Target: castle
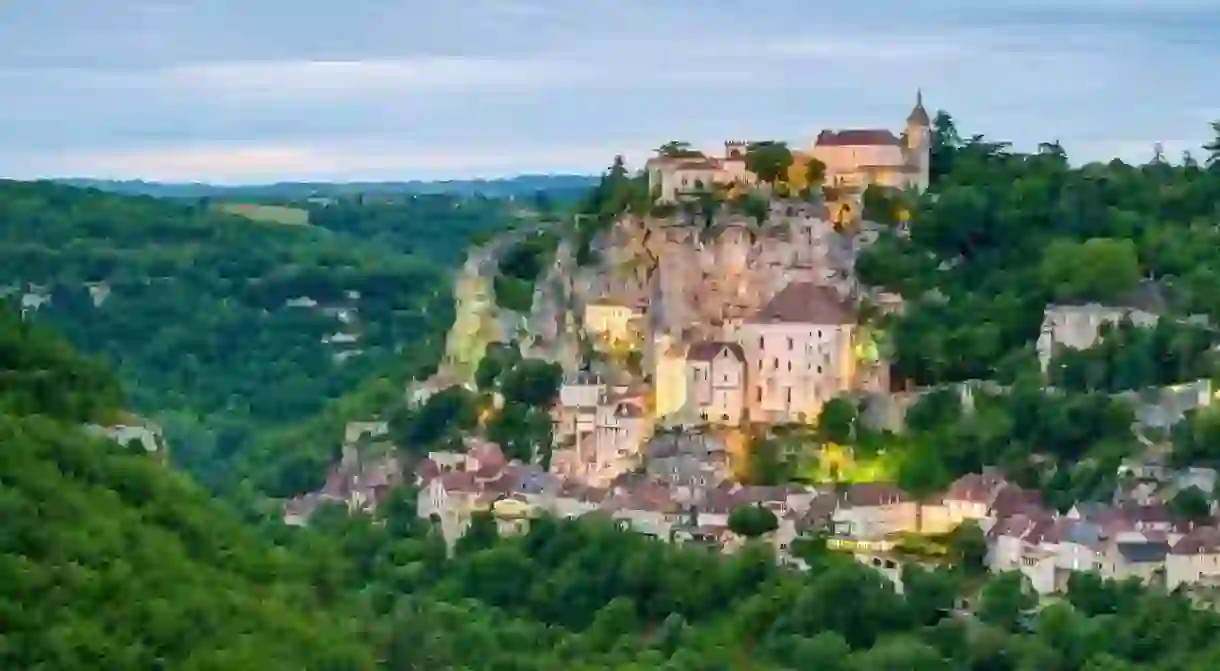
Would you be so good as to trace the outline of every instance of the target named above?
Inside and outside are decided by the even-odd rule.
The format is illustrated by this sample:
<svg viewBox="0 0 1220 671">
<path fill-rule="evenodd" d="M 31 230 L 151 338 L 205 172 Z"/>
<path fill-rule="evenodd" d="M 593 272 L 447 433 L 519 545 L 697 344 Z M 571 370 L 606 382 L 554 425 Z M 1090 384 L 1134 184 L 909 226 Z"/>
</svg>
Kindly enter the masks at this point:
<svg viewBox="0 0 1220 671">
<path fill-rule="evenodd" d="M 870 183 L 902 190 L 911 189 L 922 191 L 928 187 L 931 146 L 931 121 L 922 101 L 922 92 L 917 92 L 916 103 L 906 120 L 903 134 L 898 136 L 888 129 L 827 129 L 820 132 L 808 150 L 794 150 L 789 182 L 803 183 L 807 163 L 813 158 L 825 165 L 823 185 L 836 188 L 844 197 L 858 196 Z M 747 169 L 746 157 L 749 144 L 743 141 L 729 141 L 724 143 L 724 156 L 716 157 L 696 151 L 684 151 L 654 156 L 646 164 L 650 187 L 658 194 L 658 202 L 673 202 L 714 187 L 754 186 L 758 178 Z"/>
</svg>

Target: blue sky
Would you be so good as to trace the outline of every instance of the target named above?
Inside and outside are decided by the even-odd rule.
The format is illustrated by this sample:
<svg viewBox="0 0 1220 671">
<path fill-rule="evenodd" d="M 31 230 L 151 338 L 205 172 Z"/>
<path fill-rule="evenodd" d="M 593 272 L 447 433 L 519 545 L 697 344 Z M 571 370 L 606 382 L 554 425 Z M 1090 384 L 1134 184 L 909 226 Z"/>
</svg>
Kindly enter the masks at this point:
<svg viewBox="0 0 1220 671">
<path fill-rule="evenodd" d="M 527 172 L 596 172 L 619 152 L 638 164 L 650 149 L 671 138 L 711 147 L 724 138 L 777 138 L 805 146 L 820 128 L 899 126 L 921 85 L 929 108 L 950 110 L 964 134 L 981 133 L 1031 148 L 1038 141 L 1059 139 L 1075 160 L 1118 157 L 1143 161 L 1160 141 L 1172 158 L 1205 142 L 1210 120 L 1220 118 L 1220 0 L 857 0 L 853 2 L 680 0 L 149 0 L 0 1 L 0 176 L 86 176 L 237 183 L 295 179 L 359 180 L 496 176 Z"/>
</svg>

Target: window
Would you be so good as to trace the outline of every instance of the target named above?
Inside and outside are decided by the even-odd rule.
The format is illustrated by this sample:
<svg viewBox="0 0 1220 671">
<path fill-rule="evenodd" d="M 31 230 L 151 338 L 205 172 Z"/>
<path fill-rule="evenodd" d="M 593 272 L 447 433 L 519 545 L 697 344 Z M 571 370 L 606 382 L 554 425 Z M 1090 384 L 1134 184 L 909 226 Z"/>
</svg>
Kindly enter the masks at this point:
<svg viewBox="0 0 1220 671">
<path fill-rule="evenodd" d="M 764 342 L 764 338 L 765 337 L 761 336 L 759 338 L 758 345 L 760 349 L 764 348 L 765 346 Z"/>
<path fill-rule="evenodd" d="M 778 370 L 779 366 L 779 361 L 777 357 L 773 359 L 773 369 Z"/>
<path fill-rule="evenodd" d="M 792 363 L 793 362 L 789 361 L 787 363 L 787 369 L 790 373 L 792 371 L 793 367 Z"/>
<path fill-rule="evenodd" d="M 788 338 L 787 339 L 787 343 L 789 351 L 793 350 L 794 348 L 794 339 L 790 337 Z"/>
<path fill-rule="evenodd" d="M 759 386 L 756 390 L 756 401 L 761 403 L 762 402 L 763 390 L 761 386 Z"/>
<path fill-rule="evenodd" d="M 817 336 L 820 340 L 823 336 L 823 331 L 820 329 L 818 329 L 817 332 Z"/>
<path fill-rule="evenodd" d="M 822 374 L 823 372 L 823 368 L 820 364 L 816 367 L 816 371 L 818 374 Z"/>
<path fill-rule="evenodd" d="M 792 391 L 791 387 L 785 387 L 786 404 L 791 404 L 792 400 Z"/>
</svg>

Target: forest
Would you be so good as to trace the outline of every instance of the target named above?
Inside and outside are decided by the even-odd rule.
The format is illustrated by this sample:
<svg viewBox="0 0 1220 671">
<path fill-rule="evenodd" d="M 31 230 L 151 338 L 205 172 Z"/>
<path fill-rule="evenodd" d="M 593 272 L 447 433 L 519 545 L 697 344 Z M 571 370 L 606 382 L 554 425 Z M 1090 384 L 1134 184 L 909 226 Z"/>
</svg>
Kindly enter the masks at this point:
<svg viewBox="0 0 1220 671">
<path fill-rule="evenodd" d="M 0 519 L 0 669 L 123 669 L 373 669 L 376 657 L 348 596 L 315 580 L 315 570 L 302 555 L 266 541 L 261 533 L 179 473 L 150 456 L 107 441 L 88 438 L 79 426 L 86 421 L 108 422 L 123 411 L 121 385 L 100 361 L 79 355 L 57 335 L 0 306 Z"/>
<path fill-rule="evenodd" d="M 36 318 L 58 328 L 74 345 L 111 363 L 125 383 L 130 409 L 148 415 L 166 428 L 174 459 L 211 488 L 229 489 L 243 482 L 260 492 L 292 492 L 314 485 L 332 456 L 333 446 L 313 443 L 282 453 L 275 438 L 332 407 L 365 414 L 377 411 L 385 395 L 366 391 L 404 383 L 437 362 L 452 315 L 449 274 L 473 236 L 503 230 L 511 219 L 504 201 L 433 196 L 395 200 L 392 204 L 348 202 L 317 216 L 318 226 L 277 226 L 219 213 L 205 202 L 178 202 L 116 195 L 47 183 L 0 182 L 0 284 L 11 301 L 19 301 L 33 283 L 50 299 L 37 308 Z M 337 334 L 358 338 L 357 342 L 324 342 Z M 314 305 L 289 305 L 300 298 Z"/>
<path fill-rule="evenodd" d="M 908 234 L 894 226 L 856 264 L 861 281 L 899 293 L 907 302 L 905 313 L 876 320 L 890 338 L 895 378 L 921 387 L 985 380 L 1006 387 L 974 392 L 975 406 L 966 413 L 950 392 L 926 396 L 914 410 L 913 434 L 893 443 L 916 458 L 904 458 L 905 478 L 916 490 L 935 490 L 960 474 L 999 464 L 1020 483 L 1043 488 L 1060 507 L 1076 499 L 1106 499 L 1113 490 L 1116 465 L 1142 449 L 1128 428 L 1134 419 L 1130 398 L 1119 394 L 1215 377 L 1216 324 L 1220 322 L 1220 226 L 1220 123 L 1214 126 L 1216 137 L 1199 160 L 1188 154 L 1173 162 L 1149 147 L 1149 161 L 1139 166 L 1116 161 L 1072 166 L 1062 145 L 1045 142 L 1030 154 L 978 135 L 963 139 L 949 113 L 940 112 L 933 124 L 932 188 L 925 195 L 873 194 L 872 210 L 910 212 Z M 1149 310 L 1164 316 L 1154 329 L 1141 329 L 1127 323 L 1104 329 L 1099 343 L 1085 350 L 1055 352 L 1044 379 L 1034 351 L 1046 305 L 1092 303 Z M 1220 444 L 1175 449 L 1201 457 L 1194 465 L 1220 465 Z M 1191 430 L 1192 417 L 1177 435 L 1217 435 Z"/>
<path fill-rule="evenodd" d="M 1016 574 L 983 576 L 977 540 L 952 544 L 953 567 L 904 569 L 902 595 L 879 573 L 831 551 L 814 535 L 794 550 L 810 565 L 806 572 L 777 565 L 768 544 L 752 544 L 730 557 L 693 545 L 673 545 L 620 530 L 597 516 L 575 520 L 535 519 L 524 536 L 501 538 L 491 517 L 478 514 L 449 557 L 439 531 L 416 515 L 414 488 L 404 486 L 372 516 L 349 516 L 342 507 L 323 508 L 309 528 L 288 528 L 275 518 L 242 517 L 157 459 L 108 441 L 87 438 L 78 425 L 121 412 L 119 383 L 96 361 L 78 355 L 52 332 L 0 310 L 0 477 L 0 510 L 6 522 L 0 536 L 0 667 L 20 669 L 172 669 L 229 671 L 247 669 L 540 671 L 570 669 L 921 671 L 933 670 L 1200 671 L 1220 665 L 1220 614 L 1191 607 L 1187 600 L 1081 574 L 1072 579 L 1064 599 L 1038 610 Z"/>
</svg>

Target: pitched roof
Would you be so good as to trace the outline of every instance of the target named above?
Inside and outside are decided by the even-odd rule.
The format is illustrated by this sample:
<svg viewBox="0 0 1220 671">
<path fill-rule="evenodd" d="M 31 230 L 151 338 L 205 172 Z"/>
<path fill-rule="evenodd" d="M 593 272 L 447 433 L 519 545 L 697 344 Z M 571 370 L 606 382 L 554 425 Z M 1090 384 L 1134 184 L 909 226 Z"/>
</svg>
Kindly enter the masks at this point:
<svg viewBox="0 0 1220 671">
<path fill-rule="evenodd" d="M 1036 490 L 1026 490 L 1017 485 L 1011 483 L 1001 487 L 996 493 L 991 505 L 990 513 L 998 519 L 1020 514 L 1042 514 L 1042 500 L 1040 492 Z"/>
<path fill-rule="evenodd" d="M 822 130 L 817 137 L 815 144 L 822 146 L 900 146 L 901 140 L 888 129 L 849 129 L 845 130 Z"/>
<path fill-rule="evenodd" d="M 892 484 L 875 482 L 851 484 L 844 493 L 842 499 L 848 506 L 882 506 L 905 502 L 913 500 L 904 491 Z"/>
<path fill-rule="evenodd" d="M 1170 553 L 1176 555 L 1211 554 L 1220 553 L 1220 530 L 1215 527 L 1198 527 L 1190 532 L 1173 545 Z"/>
<path fill-rule="evenodd" d="M 922 102 L 922 92 L 918 90 L 916 104 L 907 119 L 907 123 L 919 124 L 926 127 L 931 127 L 931 120 Z"/>
<path fill-rule="evenodd" d="M 944 495 L 943 499 L 947 501 L 965 501 L 973 503 L 991 503 L 999 488 L 1007 483 L 1001 474 L 993 470 L 989 470 L 982 473 L 972 473 L 964 475 L 953 482 Z"/>
<path fill-rule="evenodd" d="M 744 352 L 740 345 L 732 342 L 718 341 L 705 341 L 692 344 L 689 349 L 687 355 L 687 360 L 700 361 L 713 361 L 724 349 L 728 349 L 731 354 L 740 362 L 745 362 L 745 357 Z"/>
<path fill-rule="evenodd" d="M 718 160 L 707 158 L 701 159 L 695 158 L 678 163 L 674 166 L 674 170 L 678 171 L 689 170 L 697 170 L 701 171 L 708 170 L 718 170 L 722 168 L 721 164 Z"/>
<path fill-rule="evenodd" d="M 1154 541 L 1139 543 L 1118 543 L 1117 547 L 1121 556 L 1129 563 L 1156 563 L 1163 562 L 1170 549 L 1169 543 L 1162 541 Z"/>
<path fill-rule="evenodd" d="M 855 324 L 854 315 L 834 288 L 809 282 L 792 282 L 777 294 L 748 321 L 752 323 L 804 323 L 824 325 Z"/>
</svg>

